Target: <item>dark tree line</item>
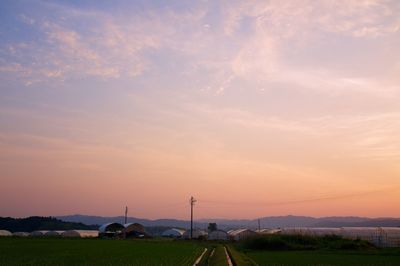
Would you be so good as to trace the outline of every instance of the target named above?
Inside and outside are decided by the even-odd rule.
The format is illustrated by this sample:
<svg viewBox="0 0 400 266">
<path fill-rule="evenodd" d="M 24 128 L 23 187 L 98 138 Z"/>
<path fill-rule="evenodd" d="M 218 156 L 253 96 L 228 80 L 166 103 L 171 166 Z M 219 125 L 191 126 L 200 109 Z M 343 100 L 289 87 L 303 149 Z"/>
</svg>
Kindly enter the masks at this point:
<svg viewBox="0 0 400 266">
<path fill-rule="evenodd" d="M 0 230 L 7 230 L 13 232 L 19 232 L 17 231 L 26 232 L 31 232 L 37 230 L 70 230 L 74 229 L 83 230 L 97 230 L 99 226 L 95 225 L 86 225 L 82 223 L 68 222 L 62 221 L 58 219 L 51 217 L 47 217 L 31 216 L 33 217 L 23 218 L 0 217 Z"/>
</svg>

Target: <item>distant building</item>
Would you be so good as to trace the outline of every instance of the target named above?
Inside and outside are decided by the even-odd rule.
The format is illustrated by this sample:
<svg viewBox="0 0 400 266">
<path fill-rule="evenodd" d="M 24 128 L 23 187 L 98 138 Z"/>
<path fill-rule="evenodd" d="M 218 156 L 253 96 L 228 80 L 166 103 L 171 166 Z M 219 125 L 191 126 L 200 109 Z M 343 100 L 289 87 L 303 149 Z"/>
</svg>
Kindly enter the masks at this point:
<svg viewBox="0 0 400 266">
<path fill-rule="evenodd" d="M 181 229 L 172 228 L 167 230 L 166 230 L 162 233 L 162 237 L 163 237 L 178 238 L 176 239 L 182 238 L 184 233 L 185 233 L 185 230 Z"/>
<path fill-rule="evenodd" d="M 12 233 L 10 231 L 4 230 L 0 230 L 0 237 L 8 236 L 12 236 Z"/>
<path fill-rule="evenodd" d="M 194 229 L 192 234 L 192 238 L 195 239 L 206 239 L 208 234 L 205 231 L 197 229 Z M 185 239 L 190 239 L 191 234 L 190 231 L 191 230 L 188 230 L 184 232 L 183 237 Z"/>
<path fill-rule="evenodd" d="M 44 234 L 46 236 L 55 236 L 53 237 L 61 236 L 64 231 L 49 231 Z"/>
<path fill-rule="evenodd" d="M 17 237 L 27 237 L 31 235 L 27 232 L 15 232 L 11 234 L 14 236 Z"/>
<path fill-rule="evenodd" d="M 115 237 L 121 235 L 121 234 L 125 227 L 122 224 L 118 223 L 108 223 L 99 227 L 99 235 L 103 237 Z"/>
<path fill-rule="evenodd" d="M 50 231 L 47 230 L 37 230 L 32 232 L 31 231 L 30 236 L 37 237 L 41 237 L 46 236 L 44 235 Z"/>
<path fill-rule="evenodd" d="M 208 235 L 208 240 L 228 240 L 229 238 L 229 237 L 228 233 L 222 230 L 213 230 L 215 231 L 211 231 Z"/>
<path fill-rule="evenodd" d="M 95 230 L 70 230 L 63 232 L 61 235 L 64 237 L 68 237 L 85 238 L 91 238 L 98 237 L 99 235 L 99 231 Z"/>
<path fill-rule="evenodd" d="M 265 234 L 280 234 L 282 230 L 280 229 L 272 229 L 268 228 L 266 229 L 262 229 L 254 231 L 256 232 L 256 233 L 264 235 Z"/>
<path fill-rule="evenodd" d="M 235 229 L 237 230 L 232 230 L 228 231 L 229 237 L 230 239 L 238 241 L 239 240 L 246 239 L 252 237 L 257 236 L 257 234 L 256 232 L 249 229 Z"/>
<path fill-rule="evenodd" d="M 122 230 L 122 234 L 124 238 L 140 238 L 147 237 L 148 235 L 145 230 L 145 227 L 142 225 L 138 223 L 128 223 L 124 225 L 124 229 Z"/>
</svg>

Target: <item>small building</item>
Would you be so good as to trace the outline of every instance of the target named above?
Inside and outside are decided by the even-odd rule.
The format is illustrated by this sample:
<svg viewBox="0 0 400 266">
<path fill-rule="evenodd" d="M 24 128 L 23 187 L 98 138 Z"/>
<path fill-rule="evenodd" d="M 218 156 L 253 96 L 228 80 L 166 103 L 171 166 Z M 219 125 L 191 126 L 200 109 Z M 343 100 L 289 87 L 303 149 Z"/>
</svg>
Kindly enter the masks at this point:
<svg viewBox="0 0 400 266">
<path fill-rule="evenodd" d="M 128 223 L 124 225 L 124 229 L 122 230 L 122 234 L 124 238 L 140 238 L 147 237 L 148 235 L 145 230 L 145 227 L 142 225 L 138 223 Z"/>
<path fill-rule="evenodd" d="M 162 233 L 162 237 L 167 237 L 174 238 L 178 239 L 183 237 L 183 235 L 185 232 L 186 231 L 182 229 L 172 228 L 167 230 L 166 230 Z"/>
<path fill-rule="evenodd" d="M 12 233 L 10 231 L 6 230 L 0 230 L 0 237 L 11 236 L 12 236 Z"/>
<path fill-rule="evenodd" d="M 61 234 L 63 238 L 64 237 L 83 238 L 94 238 L 99 236 L 99 231 L 95 230 L 70 230 L 66 231 Z"/>
<path fill-rule="evenodd" d="M 31 231 L 30 236 L 35 237 L 41 237 L 45 236 L 46 233 L 50 231 L 47 230 L 37 230 L 32 232 Z"/>
<path fill-rule="evenodd" d="M 99 227 L 99 235 L 103 237 L 113 237 L 120 236 L 125 227 L 122 224 L 118 223 L 108 223 Z"/>
<path fill-rule="evenodd" d="M 208 240 L 228 240 L 229 238 L 229 237 L 228 233 L 222 230 L 215 230 L 210 232 L 209 232 L 208 236 Z"/>
<path fill-rule="evenodd" d="M 245 228 L 241 229 L 233 230 L 228 231 L 229 237 L 230 239 L 238 241 L 241 240 L 249 238 L 256 236 L 257 236 L 257 234 L 256 232 L 249 229 L 244 229 Z"/>
<path fill-rule="evenodd" d="M 206 231 L 198 229 L 193 229 L 192 235 L 192 239 L 206 239 L 208 234 L 207 233 Z M 185 231 L 183 235 L 183 238 L 186 239 L 190 239 L 191 237 L 191 232 L 190 228 L 189 230 Z"/>
<path fill-rule="evenodd" d="M 27 232 L 15 232 L 11 234 L 15 237 L 27 237 L 31 235 Z"/>
</svg>

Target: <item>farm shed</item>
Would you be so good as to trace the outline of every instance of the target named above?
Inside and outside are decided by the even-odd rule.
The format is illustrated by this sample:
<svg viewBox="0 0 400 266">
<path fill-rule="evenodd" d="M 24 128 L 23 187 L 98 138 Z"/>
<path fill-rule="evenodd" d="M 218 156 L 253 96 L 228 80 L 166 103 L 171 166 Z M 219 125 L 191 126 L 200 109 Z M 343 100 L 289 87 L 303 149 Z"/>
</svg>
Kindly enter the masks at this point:
<svg viewBox="0 0 400 266">
<path fill-rule="evenodd" d="M 193 229 L 192 238 L 195 239 L 203 239 L 207 238 L 207 232 L 206 232 L 202 230 L 197 229 Z M 190 230 L 188 230 L 184 232 L 183 237 L 183 238 L 188 239 L 190 239 Z"/>
<path fill-rule="evenodd" d="M 162 237 L 178 238 L 182 238 L 183 234 L 184 234 L 185 230 L 181 229 L 172 228 L 167 230 L 166 230 L 162 233 Z"/>
<path fill-rule="evenodd" d="M 69 230 L 62 233 L 63 238 L 64 237 L 70 237 L 85 238 L 98 237 L 99 235 L 99 231 L 95 230 Z"/>
<path fill-rule="evenodd" d="M 0 237 L 8 236 L 12 236 L 12 233 L 10 231 L 4 230 L 0 230 Z"/>
<path fill-rule="evenodd" d="M 99 227 L 99 232 L 100 236 L 113 237 L 121 234 L 124 228 L 125 228 L 122 224 L 118 223 L 108 223 Z"/>
<path fill-rule="evenodd" d="M 239 229 L 235 230 L 232 230 L 228 231 L 229 237 L 231 239 L 236 240 L 240 240 L 249 238 L 257 235 L 257 233 L 256 232 L 249 229 Z"/>
<path fill-rule="evenodd" d="M 144 226 L 138 223 L 128 223 L 124 225 L 124 229 L 122 231 L 124 238 L 137 237 L 143 237 L 147 236 Z"/>
<path fill-rule="evenodd" d="M 36 230 L 38 231 L 34 231 L 30 233 L 30 236 L 36 237 L 40 237 L 45 236 L 46 233 L 50 231 L 44 230 Z"/>
<path fill-rule="evenodd" d="M 222 230 L 214 230 L 216 231 L 211 231 L 208 235 L 208 240 L 228 240 L 229 238 L 229 237 L 228 233 Z"/>
<path fill-rule="evenodd" d="M 27 237 L 31 235 L 27 232 L 14 232 L 12 235 L 16 237 Z"/>
</svg>

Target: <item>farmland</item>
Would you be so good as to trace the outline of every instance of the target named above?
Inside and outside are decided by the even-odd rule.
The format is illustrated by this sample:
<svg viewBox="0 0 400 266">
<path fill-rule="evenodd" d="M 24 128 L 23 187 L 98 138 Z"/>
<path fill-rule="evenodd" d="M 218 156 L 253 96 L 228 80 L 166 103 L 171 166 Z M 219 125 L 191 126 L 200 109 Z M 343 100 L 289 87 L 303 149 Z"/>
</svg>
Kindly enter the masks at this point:
<svg viewBox="0 0 400 266">
<path fill-rule="evenodd" d="M 186 242 L 159 240 L 118 240 L 84 239 L 39 238 L 0 238 L 0 265 L 192 265 L 205 248 L 199 244 L 191 242 Z"/>
<path fill-rule="evenodd" d="M 387 266 L 392 265 L 400 265 L 400 251 L 378 251 L 374 252 L 368 251 L 369 252 L 361 251 L 259 251 L 255 252 L 250 252 L 246 254 L 248 256 L 260 265 L 347 265 L 351 266 L 360 265 L 383 265 Z"/>
<path fill-rule="evenodd" d="M 380 249 L 363 245 L 357 241 L 350 249 L 331 248 L 338 241 L 348 247 L 347 242 L 340 239 L 331 239 L 330 246 L 312 246 L 316 249 L 302 249 L 302 246 L 296 245 L 296 249 L 287 249 L 288 246 L 280 244 L 277 249 L 276 242 L 265 242 L 256 241 L 256 245 L 250 246 L 246 241 L 236 243 L 226 242 L 186 241 L 178 241 L 162 239 L 116 240 L 96 239 L 37 238 L 25 238 L 5 237 L 0 239 L 0 265 L 192 265 L 200 255 L 207 248 L 202 260 L 200 261 L 199 266 L 228 266 L 224 246 L 225 246 L 234 265 L 242 266 L 261 265 L 400 265 L 400 249 Z M 302 242 L 305 247 L 310 248 L 309 243 L 304 239 L 282 237 L 278 240 L 294 243 Z M 276 237 L 271 239 L 276 241 Z"/>
</svg>

